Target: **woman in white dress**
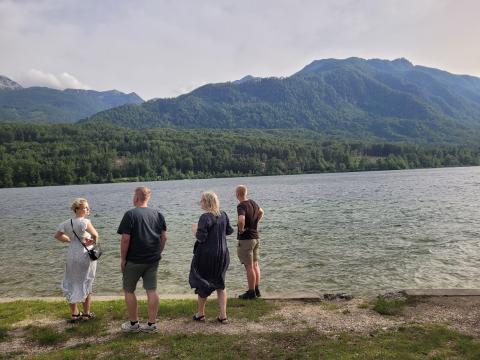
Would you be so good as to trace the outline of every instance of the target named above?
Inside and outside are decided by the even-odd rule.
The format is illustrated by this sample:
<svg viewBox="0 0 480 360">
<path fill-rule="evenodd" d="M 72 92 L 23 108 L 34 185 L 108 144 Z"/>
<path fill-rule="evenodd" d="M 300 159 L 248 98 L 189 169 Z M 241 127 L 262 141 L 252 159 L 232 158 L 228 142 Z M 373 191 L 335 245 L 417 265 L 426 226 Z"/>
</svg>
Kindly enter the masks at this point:
<svg viewBox="0 0 480 360">
<path fill-rule="evenodd" d="M 65 221 L 59 225 L 58 230 L 54 236 L 58 240 L 62 242 L 69 243 L 69 247 L 67 255 L 65 271 L 61 286 L 70 308 L 71 314 L 71 319 L 73 322 L 85 319 L 91 319 L 96 316 L 90 310 L 92 299 L 92 288 L 96 271 L 97 261 L 91 261 L 89 256 L 85 247 L 92 245 L 98 241 L 98 233 L 89 220 L 85 218 L 89 213 L 90 209 L 87 200 L 82 198 L 77 198 L 72 202 L 71 209 L 74 213 L 74 217 Z M 80 312 L 77 303 L 83 302 L 83 312 Z"/>
</svg>

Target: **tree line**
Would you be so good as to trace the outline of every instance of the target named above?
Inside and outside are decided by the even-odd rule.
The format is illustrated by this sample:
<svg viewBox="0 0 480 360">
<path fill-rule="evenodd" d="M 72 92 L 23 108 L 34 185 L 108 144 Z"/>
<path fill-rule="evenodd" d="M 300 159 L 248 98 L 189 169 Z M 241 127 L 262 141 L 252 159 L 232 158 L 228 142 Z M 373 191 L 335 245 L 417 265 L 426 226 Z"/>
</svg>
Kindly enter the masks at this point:
<svg viewBox="0 0 480 360">
<path fill-rule="evenodd" d="M 480 165 L 480 147 L 449 145 L 436 145 L 349 140 L 345 138 L 327 139 L 316 133 L 303 130 L 230 130 L 197 129 L 193 130 L 166 129 L 134 130 L 103 124 L 44 125 L 28 124 L 0 124 L 0 187 L 10 187 L 102 183 L 120 181 L 137 181 L 219 177 L 273 175 L 351 171 L 407 169 L 436 167 Z"/>
</svg>

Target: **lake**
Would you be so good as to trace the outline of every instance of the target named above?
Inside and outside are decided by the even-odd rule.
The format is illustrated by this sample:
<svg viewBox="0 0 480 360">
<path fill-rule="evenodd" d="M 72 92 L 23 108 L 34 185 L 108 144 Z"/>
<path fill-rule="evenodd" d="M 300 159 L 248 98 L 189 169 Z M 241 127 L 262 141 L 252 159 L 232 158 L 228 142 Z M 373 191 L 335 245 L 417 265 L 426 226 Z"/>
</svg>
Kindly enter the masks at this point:
<svg viewBox="0 0 480 360">
<path fill-rule="evenodd" d="M 201 191 L 212 190 L 218 194 L 222 208 L 236 225 L 236 201 L 233 188 L 240 183 L 249 186 L 250 196 L 265 209 L 265 217 L 260 226 L 261 248 L 262 288 L 265 293 L 318 293 L 343 291 L 363 295 L 407 288 L 480 288 L 480 167 L 433 169 L 238 178 L 24 188 L 0 189 L 0 251 L 2 255 L 0 266 L 0 293 L 2 297 L 33 296 L 62 296 L 58 286 L 62 278 L 67 245 L 57 241 L 52 237 L 59 223 L 71 217 L 69 206 L 74 197 L 87 197 L 93 210 L 90 218 L 100 234 L 105 254 L 99 261 L 94 291 L 98 295 L 121 295 L 121 275 L 119 269 L 119 236 L 115 233 L 124 212 L 130 208 L 134 187 L 148 185 L 154 192 L 149 207 L 158 208 L 166 218 L 169 237 L 159 269 L 158 290 L 163 294 L 189 294 L 188 276 L 194 240 L 190 225 L 197 221 L 202 212 L 198 205 Z M 233 295 L 246 289 L 244 270 L 236 255 L 236 239 L 232 235 L 228 239 L 232 262 L 227 275 L 227 288 Z"/>
</svg>

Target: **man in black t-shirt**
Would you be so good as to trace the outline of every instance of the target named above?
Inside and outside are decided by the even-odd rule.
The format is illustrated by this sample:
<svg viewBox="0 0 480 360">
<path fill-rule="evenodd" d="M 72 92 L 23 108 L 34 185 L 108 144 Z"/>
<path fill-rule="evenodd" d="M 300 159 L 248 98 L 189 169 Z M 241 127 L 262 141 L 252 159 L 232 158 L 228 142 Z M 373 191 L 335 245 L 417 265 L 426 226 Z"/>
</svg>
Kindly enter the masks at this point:
<svg viewBox="0 0 480 360">
<path fill-rule="evenodd" d="M 128 313 L 130 321 L 122 324 L 122 330 L 126 332 L 134 332 L 143 331 L 152 332 L 156 331 L 156 319 L 158 311 L 159 299 L 156 289 L 157 285 L 157 269 L 167 238 L 165 219 L 159 211 L 147 207 L 151 196 L 151 191 L 146 187 L 139 187 L 134 191 L 133 203 L 135 207 L 125 213 L 117 231 L 121 236 L 121 268 L 123 276 L 123 286 Z M 148 325 L 140 326 L 138 318 L 138 310 L 135 290 L 140 277 L 143 279 L 143 285 L 147 293 L 148 311 Z"/>
<path fill-rule="evenodd" d="M 239 203 L 237 206 L 238 222 L 238 233 L 237 237 L 238 241 L 237 253 L 240 260 L 245 266 L 248 284 L 248 290 L 243 294 L 238 297 L 241 299 L 254 299 L 261 296 L 259 288 L 260 278 L 259 255 L 259 238 L 257 228 L 258 222 L 262 219 L 264 212 L 262 208 L 254 201 L 247 198 L 247 188 L 243 185 L 236 186 L 236 196 Z"/>
</svg>

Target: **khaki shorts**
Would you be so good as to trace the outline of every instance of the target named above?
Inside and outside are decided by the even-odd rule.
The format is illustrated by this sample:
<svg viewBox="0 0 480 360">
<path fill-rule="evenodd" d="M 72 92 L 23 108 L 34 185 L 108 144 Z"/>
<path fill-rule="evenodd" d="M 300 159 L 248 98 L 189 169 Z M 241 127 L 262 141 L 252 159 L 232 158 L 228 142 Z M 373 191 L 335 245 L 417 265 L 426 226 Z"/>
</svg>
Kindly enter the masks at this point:
<svg viewBox="0 0 480 360">
<path fill-rule="evenodd" d="M 133 293 L 140 278 L 140 276 L 143 280 L 143 285 L 144 289 L 149 290 L 155 290 L 157 287 L 157 274 L 158 266 L 159 262 L 152 263 L 148 264 L 134 263 L 127 261 L 125 268 L 123 272 L 123 289 L 129 293 Z"/>
<path fill-rule="evenodd" d="M 238 240 L 237 254 L 242 264 L 246 265 L 250 265 L 254 263 L 259 261 L 259 239 L 251 239 L 249 240 Z"/>
</svg>

